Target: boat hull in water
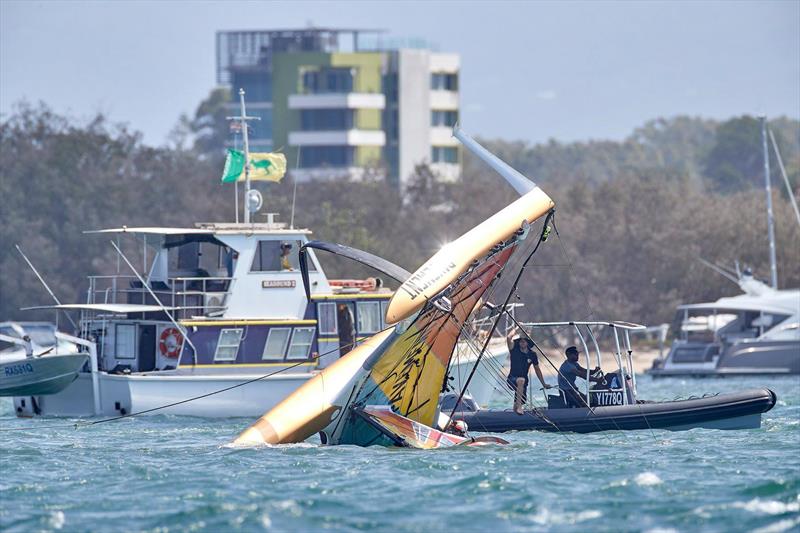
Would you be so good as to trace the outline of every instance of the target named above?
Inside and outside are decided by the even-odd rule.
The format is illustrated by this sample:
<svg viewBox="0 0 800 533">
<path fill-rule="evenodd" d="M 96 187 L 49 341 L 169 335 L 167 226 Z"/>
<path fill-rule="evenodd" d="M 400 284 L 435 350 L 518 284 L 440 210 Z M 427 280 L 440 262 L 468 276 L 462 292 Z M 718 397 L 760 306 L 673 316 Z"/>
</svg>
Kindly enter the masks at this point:
<svg viewBox="0 0 800 533">
<path fill-rule="evenodd" d="M 762 413 L 769 411 L 776 403 L 776 394 L 768 389 L 752 389 L 739 392 L 667 402 L 648 402 L 629 405 L 587 408 L 553 408 L 528 411 L 521 415 L 509 410 L 479 410 L 472 412 L 456 412 L 452 419 L 466 421 L 471 431 L 498 433 L 512 431 L 537 430 L 541 431 L 586 433 L 617 430 L 643 430 L 652 429 L 685 430 L 696 428 L 721 429 L 751 429 L 760 427 Z"/>
<path fill-rule="evenodd" d="M 0 396 L 32 396 L 56 394 L 68 387 L 77 377 L 79 371 L 88 359 L 87 354 L 64 354 L 62 355 L 50 355 L 42 357 L 30 357 L 0 363 Z"/>
</svg>

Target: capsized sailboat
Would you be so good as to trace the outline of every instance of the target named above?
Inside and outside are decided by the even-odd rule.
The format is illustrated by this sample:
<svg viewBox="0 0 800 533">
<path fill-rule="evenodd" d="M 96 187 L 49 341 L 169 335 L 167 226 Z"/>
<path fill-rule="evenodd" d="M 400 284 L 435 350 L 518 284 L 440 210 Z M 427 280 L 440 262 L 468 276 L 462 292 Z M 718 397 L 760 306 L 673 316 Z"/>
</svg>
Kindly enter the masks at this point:
<svg viewBox="0 0 800 533">
<path fill-rule="evenodd" d="M 387 436 L 389 423 L 371 406 L 389 406 L 391 412 L 430 429 L 437 419 L 439 394 L 443 390 L 454 349 L 467 321 L 482 307 L 485 298 L 521 242 L 527 237 L 530 224 L 550 212 L 555 205 L 551 198 L 536 185 L 490 153 L 456 127 L 453 133 L 467 148 L 476 153 L 503 176 L 517 191 L 521 197 L 440 250 L 403 282 L 388 304 L 385 318 L 390 327 L 375 335 L 311 379 L 260 418 L 234 441 L 234 445 L 278 444 L 300 442 L 319 432 L 322 442 L 329 444 L 382 445 L 397 444 L 397 439 Z"/>
</svg>

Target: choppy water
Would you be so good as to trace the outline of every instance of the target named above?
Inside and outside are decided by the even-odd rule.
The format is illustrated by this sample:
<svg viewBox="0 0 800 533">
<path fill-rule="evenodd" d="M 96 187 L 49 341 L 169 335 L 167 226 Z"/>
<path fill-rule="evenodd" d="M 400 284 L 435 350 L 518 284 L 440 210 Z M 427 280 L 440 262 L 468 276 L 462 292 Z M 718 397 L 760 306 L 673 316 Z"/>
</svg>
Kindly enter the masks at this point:
<svg viewBox="0 0 800 533">
<path fill-rule="evenodd" d="M 578 530 L 675 531 L 800 530 L 800 380 L 793 378 L 763 378 L 690 381 L 640 379 L 641 396 L 650 399 L 670 399 L 699 392 L 729 391 L 768 384 L 778 395 L 778 405 L 766 415 L 762 429 L 741 431 L 694 430 L 685 432 L 611 432 L 589 435 L 566 435 L 525 432 L 508 435 L 511 446 L 424 451 L 378 448 L 322 447 L 315 443 L 259 449 L 233 449 L 222 447 L 250 422 L 244 419 L 219 420 L 161 416 L 130 419 L 77 430 L 47 428 L 60 420 L 17 420 L 7 399 L 0 404 L 0 530 L 125 531 L 184 531 L 336 529 L 427 530 L 436 529 L 562 531 Z M 4 431 L 24 427 L 30 431 Z"/>
</svg>

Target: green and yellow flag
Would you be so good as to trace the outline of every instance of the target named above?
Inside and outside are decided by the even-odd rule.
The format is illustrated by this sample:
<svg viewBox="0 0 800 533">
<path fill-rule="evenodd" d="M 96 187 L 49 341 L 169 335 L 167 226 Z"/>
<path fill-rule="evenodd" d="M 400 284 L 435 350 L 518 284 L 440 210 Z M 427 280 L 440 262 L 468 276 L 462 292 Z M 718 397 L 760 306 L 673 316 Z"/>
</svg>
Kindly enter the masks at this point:
<svg viewBox="0 0 800 533">
<path fill-rule="evenodd" d="M 286 170 L 286 159 L 284 154 L 278 153 L 250 153 L 250 180 L 255 181 L 268 181 L 279 182 L 285 174 Z M 223 183 L 228 183 L 245 180 L 245 157 L 243 152 L 235 150 L 229 149 L 223 173 L 222 180 Z"/>
</svg>

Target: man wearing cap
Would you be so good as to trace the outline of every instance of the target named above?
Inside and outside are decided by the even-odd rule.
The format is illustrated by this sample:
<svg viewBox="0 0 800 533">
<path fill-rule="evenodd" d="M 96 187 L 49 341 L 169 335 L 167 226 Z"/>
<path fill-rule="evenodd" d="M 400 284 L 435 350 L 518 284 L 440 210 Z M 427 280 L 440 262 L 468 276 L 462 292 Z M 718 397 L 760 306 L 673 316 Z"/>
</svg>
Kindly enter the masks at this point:
<svg viewBox="0 0 800 533">
<path fill-rule="evenodd" d="M 524 337 L 519 337 L 514 338 L 515 334 L 518 330 L 514 329 L 508 334 L 507 339 L 510 357 L 510 371 L 507 380 L 507 384 L 514 392 L 514 411 L 518 414 L 523 414 L 522 406 L 527 400 L 526 393 L 529 381 L 528 376 L 530 367 L 533 366 L 535 372 L 544 389 L 552 388 L 552 386 L 546 383 L 539 367 L 537 355 L 530 349 L 529 340 Z"/>
<path fill-rule="evenodd" d="M 579 356 L 579 352 L 576 346 L 570 346 L 565 350 L 566 360 L 559 369 L 558 382 L 559 389 L 563 392 L 568 407 L 586 407 L 586 403 L 585 399 L 580 393 L 575 384 L 576 377 L 586 378 L 588 371 L 578 364 Z M 599 381 L 599 378 L 589 377 L 590 381 Z M 600 369 L 596 367 L 595 371 Z"/>
</svg>

